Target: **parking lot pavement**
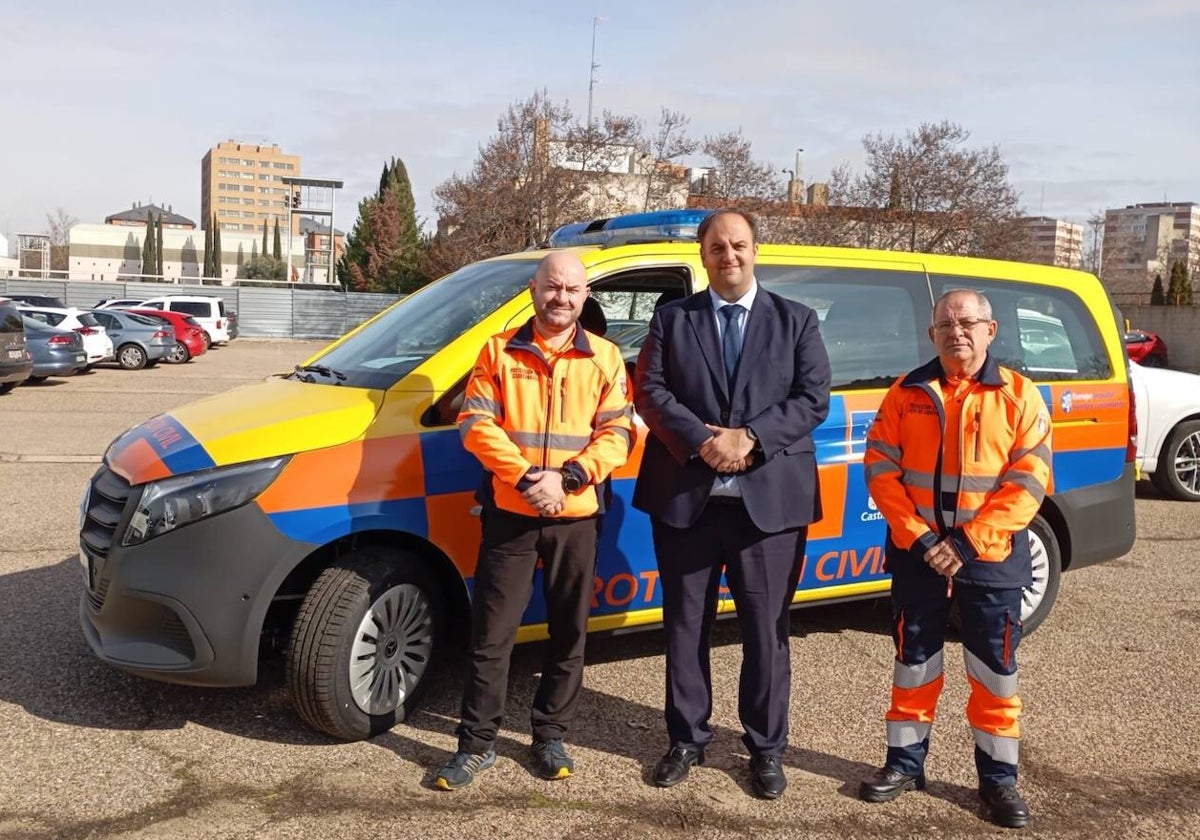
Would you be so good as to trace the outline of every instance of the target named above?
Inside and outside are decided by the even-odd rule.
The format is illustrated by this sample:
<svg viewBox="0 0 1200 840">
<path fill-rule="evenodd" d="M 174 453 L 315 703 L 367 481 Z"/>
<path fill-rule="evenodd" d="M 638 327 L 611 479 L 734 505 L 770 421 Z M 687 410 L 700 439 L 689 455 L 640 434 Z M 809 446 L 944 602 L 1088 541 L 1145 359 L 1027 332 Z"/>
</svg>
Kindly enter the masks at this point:
<svg viewBox="0 0 1200 840">
<path fill-rule="evenodd" d="M 307 729 L 289 707 L 278 663 L 268 663 L 259 686 L 226 691 L 147 682 L 114 670 L 92 656 L 79 630 L 77 612 L 82 583 L 76 551 L 79 495 L 109 441 L 131 424 L 174 405 L 288 369 L 320 345 L 238 340 L 185 366 L 133 372 L 103 370 L 50 387 L 18 388 L 0 404 L 0 837 L 489 837 L 971 837 L 1000 833 L 981 820 L 975 803 L 971 740 L 962 712 L 967 693 L 958 643 L 948 646 L 946 687 L 929 767 L 930 787 L 883 806 L 856 800 L 857 780 L 880 761 L 891 657 L 887 604 L 875 600 L 793 613 L 792 744 L 785 757 L 791 787 L 772 804 L 751 797 L 735 707 L 740 651 L 735 621 L 721 623 L 714 634 L 715 742 L 688 782 L 666 791 L 646 782 L 665 745 L 662 720 L 663 639 L 656 630 L 591 643 L 580 719 L 570 738 L 578 773 L 566 782 L 540 782 L 526 767 L 528 711 L 538 674 L 539 646 L 519 648 L 512 672 L 509 720 L 499 743 L 500 759 L 473 787 L 451 795 L 431 789 L 431 772 L 453 751 L 461 658 L 438 673 L 422 711 L 371 743 L 337 744 Z M 1200 807 L 1200 670 L 1194 646 L 1199 629 L 1200 508 L 1147 495 L 1137 502 L 1139 540 L 1130 556 L 1066 575 L 1055 612 L 1021 647 L 1023 701 L 1022 787 L 1036 815 L 1029 837 L 1196 837 Z"/>
</svg>

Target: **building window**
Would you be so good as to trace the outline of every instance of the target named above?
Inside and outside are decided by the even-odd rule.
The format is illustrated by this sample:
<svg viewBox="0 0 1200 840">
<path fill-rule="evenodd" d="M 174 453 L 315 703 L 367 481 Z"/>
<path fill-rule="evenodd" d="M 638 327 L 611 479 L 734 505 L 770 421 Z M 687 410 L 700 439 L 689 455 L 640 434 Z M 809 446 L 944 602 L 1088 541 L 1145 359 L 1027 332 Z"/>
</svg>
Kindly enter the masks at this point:
<svg viewBox="0 0 1200 840">
<path fill-rule="evenodd" d="M 245 166 L 254 166 L 254 161 L 250 159 L 242 159 L 241 164 Z"/>
<path fill-rule="evenodd" d="M 259 161 L 259 167 L 262 168 L 270 168 L 270 163 L 271 162 L 263 160 L 265 161 Z"/>
<path fill-rule="evenodd" d="M 242 190 L 248 192 L 254 192 L 255 188 L 253 185 L 242 185 Z"/>
<path fill-rule="evenodd" d="M 279 162 L 273 162 L 273 168 L 281 170 L 290 169 L 292 165 Z"/>
<path fill-rule="evenodd" d="M 258 176 L 258 180 L 263 181 L 269 181 L 271 178 L 271 176 L 267 174 L 261 174 Z"/>
</svg>

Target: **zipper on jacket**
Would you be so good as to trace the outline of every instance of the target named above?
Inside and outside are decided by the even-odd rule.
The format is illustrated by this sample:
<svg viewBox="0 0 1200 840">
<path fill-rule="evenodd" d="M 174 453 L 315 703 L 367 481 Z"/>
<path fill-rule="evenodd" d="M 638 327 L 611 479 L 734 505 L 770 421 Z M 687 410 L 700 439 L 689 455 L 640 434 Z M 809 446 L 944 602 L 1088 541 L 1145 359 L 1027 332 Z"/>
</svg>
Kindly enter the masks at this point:
<svg viewBox="0 0 1200 840">
<path fill-rule="evenodd" d="M 550 376 L 546 387 L 546 409 L 543 434 L 542 461 L 541 467 L 544 470 L 548 469 L 548 456 L 550 431 L 553 414 L 553 398 L 554 394 L 553 381 L 553 367 L 549 367 L 549 372 Z"/>
<path fill-rule="evenodd" d="M 977 462 L 980 460 L 980 444 L 981 422 L 981 409 L 977 408 L 975 414 L 974 429 L 975 433 L 974 448 L 974 461 Z"/>
<path fill-rule="evenodd" d="M 566 422 L 565 411 L 567 387 L 564 375 L 560 385 L 560 421 L 563 425 Z"/>
</svg>

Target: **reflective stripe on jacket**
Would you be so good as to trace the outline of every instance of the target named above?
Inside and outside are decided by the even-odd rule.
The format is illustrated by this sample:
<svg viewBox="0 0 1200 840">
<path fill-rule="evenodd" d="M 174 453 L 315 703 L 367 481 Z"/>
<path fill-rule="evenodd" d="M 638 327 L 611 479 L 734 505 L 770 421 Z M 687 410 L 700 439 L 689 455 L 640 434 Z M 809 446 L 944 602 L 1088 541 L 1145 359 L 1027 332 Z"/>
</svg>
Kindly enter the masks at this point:
<svg viewBox="0 0 1200 840">
<path fill-rule="evenodd" d="M 955 579 L 983 585 L 1030 585 L 1030 557 L 1024 531 L 1038 512 L 1051 478 L 1051 424 L 1044 402 L 1032 380 L 999 365 L 989 355 L 959 409 L 958 441 L 957 470 L 945 470 L 946 411 L 939 382 L 944 374 L 937 358 L 896 381 L 885 396 L 867 436 L 864 468 L 870 494 L 888 524 L 890 541 L 889 570 L 894 572 L 904 565 L 924 567 L 923 552 L 948 535 L 965 563 Z"/>
<path fill-rule="evenodd" d="M 522 498 L 521 490 L 529 484 L 525 474 L 532 470 L 557 469 L 571 461 L 586 483 L 583 491 L 568 495 L 560 518 L 591 516 L 601 511 L 596 487 L 628 459 L 635 437 L 626 373 L 619 348 L 577 326 L 572 344 L 552 361 L 547 360 L 535 342 L 532 319 L 520 327 L 492 337 L 483 348 L 468 383 L 458 422 L 463 444 L 487 470 L 479 501 L 515 513 L 537 517 L 537 511 Z"/>
</svg>

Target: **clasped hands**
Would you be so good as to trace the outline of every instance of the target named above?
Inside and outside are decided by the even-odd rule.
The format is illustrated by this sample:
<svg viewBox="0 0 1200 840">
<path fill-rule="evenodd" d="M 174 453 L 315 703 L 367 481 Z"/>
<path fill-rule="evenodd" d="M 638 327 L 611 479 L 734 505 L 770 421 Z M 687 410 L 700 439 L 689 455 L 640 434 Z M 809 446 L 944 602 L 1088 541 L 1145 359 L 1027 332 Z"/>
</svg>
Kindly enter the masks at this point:
<svg viewBox="0 0 1200 840">
<path fill-rule="evenodd" d="M 526 502 L 536 509 L 541 516 L 554 516 L 562 512 L 565 505 L 566 494 L 562 486 L 562 475 L 558 470 L 548 469 L 536 471 L 531 470 L 527 475 L 533 482 L 526 490 L 522 491 L 522 496 Z"/>
<path fill-rule="evenodd" d="M 704 425 L 714 434 L 699 447 L 698 454 L 710 468 L 721 474 L 729 474 L 741 472 L 749 468 L 753 460 L 752 453 L 755 442 L 743 427 L 732 429 L 708 424 Z"/>
<path fill-rule="evenodd" d="M 963 565 L 962 561 L 952 543 L 948 538 L 937 543 L 933 548 L 925 552 L 924 557 L 926 563 L 938 574 L 950 579 Z"/>
</svg>

